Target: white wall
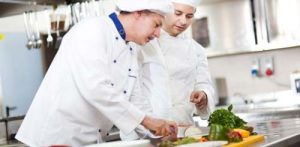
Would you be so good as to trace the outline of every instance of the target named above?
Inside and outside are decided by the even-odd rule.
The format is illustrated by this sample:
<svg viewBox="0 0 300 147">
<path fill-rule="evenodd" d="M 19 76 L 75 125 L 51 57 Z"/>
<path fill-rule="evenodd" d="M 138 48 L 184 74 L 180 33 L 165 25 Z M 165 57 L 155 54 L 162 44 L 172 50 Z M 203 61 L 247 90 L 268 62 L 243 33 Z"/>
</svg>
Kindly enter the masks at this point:
<svg viewBox="0 0 300 147">
<path fill-rule="evenodd" d="M 300 47 L 293 47 L 295 48 L 277 50 L 261 52 L 245 54 L 233 55 L 226 56 L 220 57 L 212 57 L 208 59 L 211 74 L 213 78 L 222 77 L 226 79 L 228 91 L 228 95 L 231 96 L 237 93 L 248 95 L 252 95 L 256 94 L 263 93 L 275 92 L 283 90 L 290 90 L 290 74 L 296 70 L 300 70 Z M 253 58 L 261 58 L 268 57 L 273 55 L 274 59 L 274 76 L 270 77 L 262 76 L 264 77 L 256 78 L 252 77 L 250 72 Z"/>
</svg>

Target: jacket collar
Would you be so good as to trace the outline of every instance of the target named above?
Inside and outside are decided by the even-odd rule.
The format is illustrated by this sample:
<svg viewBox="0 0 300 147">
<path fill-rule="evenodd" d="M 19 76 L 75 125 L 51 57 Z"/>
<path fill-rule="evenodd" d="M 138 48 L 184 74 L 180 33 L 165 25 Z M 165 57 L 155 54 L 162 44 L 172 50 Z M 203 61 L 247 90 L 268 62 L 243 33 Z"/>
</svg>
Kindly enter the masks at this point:
<svg viewBox="0 0 300 147">
<path fill-rule="evenodd" d="M 110 18 L 113 22 L 119 34 L 122 38 L 124 41 L 126 37 L 126 34 L 123 26 L 117 16 L 115 12 L 111 13 L 109 16 Z"/>
</svg>

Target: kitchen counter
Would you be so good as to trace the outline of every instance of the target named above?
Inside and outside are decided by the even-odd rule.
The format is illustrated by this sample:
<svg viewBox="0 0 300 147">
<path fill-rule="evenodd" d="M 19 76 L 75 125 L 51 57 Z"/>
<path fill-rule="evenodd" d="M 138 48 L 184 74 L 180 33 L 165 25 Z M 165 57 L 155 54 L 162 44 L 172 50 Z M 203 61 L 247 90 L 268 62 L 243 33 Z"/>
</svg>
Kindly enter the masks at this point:
<svg viewBox="0 0 300 147">
<path fill-rule="evenodd" d="M 260 134 L 265 136 L 265 140 L 256 144 L 251 145 L 251 147 L 299 147 L 300 145 L 300 105 L 296 105 L 294 106 L 277 108 L 271 107 L 260 108 L 250 109 L 246 108 L 235 113 L 242 118 L 247 121 L 249 125 L 254 127 L 254 131 Z M 207 121 L 204 123 L 198 123 L 199 126 L 207 126 Z M 199 121 L 200 117 L 195 115 L 194 120 Z M 151 142 L 156 145 L 159 141 L 155 140 Z M 117 133 L 119 132 L 114 132 Z"/>
<path fill-rule="evenodd" d="M 249 123 L 247 124 L 254 127 L 254 131 L 260 134 L 265 136 L 265 140 L 252 145 L 250 146 L 253 147 L 300 147 L 300 117 L 294 117 L 292 114 L 300 115 L 300 109 L 292 110 L 294 111 L 290 115 L 288 111 L 282 112 L 278 112 L 277 116 L 275 113 L 277 112 L 266 112 L 258 113 L 259 112 L 251 113 L 236 114 L 239 116 Z M 288 115 L 291 118 L 287 118 Z M 202 123 L 202 127 L 204 124 L 206 123 Z M 198 119 L 200 118 L 195 118 Z"/>
<path fill-rule="evenodd" d="M 247 121 L 250 126 L 253 126 L 256 132 L 265 136 L 265 141 L 254 145 L 256 146 L 269 147 L 300 147 L 300 105 L 293 105 L 295 106 L 277 108 L 273 107 L 263 108 L 244 111 L 239 111 L 243 113 L 235 113 L 240 117 Z"/>
<path fill-rule="evenodd" d="M 254 127 L 256 132 L 265 136 L 265 141 L 264 141 L 254 145 L 256 146 L 269 147 L 284 147 L 288 146 L 295 147 L 299 147 L 300 145 L 300 118 L 287 118 L 289 119 L 271 120 L 253 122 L 249 123 L 249 125 Z"/>
<path fill-rule="evenodd" d="M 243 105 L 235 105 L 233 109 L 234 113 L 243 119 L 248 122 L 249 125 L 254 127 L 254 131 L 265 136 L 265 141 L 258 143 L 252 146 L 263 147 L 300 147 L 300 104 L 288 105 L 284 105 L 280 106 L 280 104 L 268 103 L 263 104 L 265 105 L 255 105 L 251 104 Z M 196 125 L 201 126 L 207 126 L 207 122 L 200 119 L 201 118 L 197 116 L 193 118 L 197 122 Z M 223 108 L 227 109 L 227 106 L 216 108 Z"/>
<path fill-rule="evenodd" d="M 19 116 L 7 117 L 0 118 L 0 122 L 7 122 L 16 120 L 20 120 L 24 119 L 25 116 L 23 115 Z"/>
</svg>

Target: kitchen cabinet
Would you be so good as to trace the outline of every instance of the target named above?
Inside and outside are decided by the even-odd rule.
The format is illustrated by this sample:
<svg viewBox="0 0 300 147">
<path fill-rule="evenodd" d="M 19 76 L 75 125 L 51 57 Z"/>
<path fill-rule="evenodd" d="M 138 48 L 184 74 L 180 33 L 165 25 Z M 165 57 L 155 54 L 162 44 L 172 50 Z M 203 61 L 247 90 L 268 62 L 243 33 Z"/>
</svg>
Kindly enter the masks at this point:
<svg viewBox="0 0 300 147">
<path fill-rule="evenodd" d="M 255 52 L 274 49 L 283 49 L 291 47 L 299 46 L 300 32 L 299 26 L 300 24 L 300 10 L 299 8 L 300 0 L 293 0 L 289 1 L 283 0 L 213 0 L 209 3 L 208 0 L 204 0 L 197 8 L 195 15 L 196 21 L 193 22 L 192 33 L 194 38 L 207 49 L 208 56 L 217 56 L 231 54 L 235 54 Z"/>
</svg>

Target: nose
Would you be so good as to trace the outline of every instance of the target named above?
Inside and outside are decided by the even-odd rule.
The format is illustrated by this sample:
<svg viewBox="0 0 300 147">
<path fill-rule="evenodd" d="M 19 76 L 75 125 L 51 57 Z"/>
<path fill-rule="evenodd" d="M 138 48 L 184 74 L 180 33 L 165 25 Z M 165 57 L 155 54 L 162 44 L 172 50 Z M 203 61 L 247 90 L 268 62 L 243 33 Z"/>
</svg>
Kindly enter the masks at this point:
<svg viewBox="0 0 300 147">
<path fill-rule="evenodd" d="M 179 20 L 182 25 L 186 25 L 187 21 L 187 20 L 185 16 L 182 16 L 182 18 L 181 16 Z"/>
</svg>

